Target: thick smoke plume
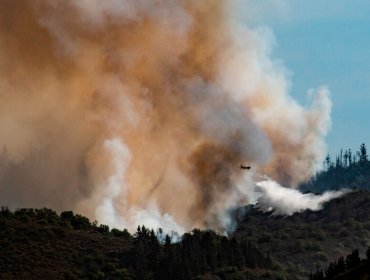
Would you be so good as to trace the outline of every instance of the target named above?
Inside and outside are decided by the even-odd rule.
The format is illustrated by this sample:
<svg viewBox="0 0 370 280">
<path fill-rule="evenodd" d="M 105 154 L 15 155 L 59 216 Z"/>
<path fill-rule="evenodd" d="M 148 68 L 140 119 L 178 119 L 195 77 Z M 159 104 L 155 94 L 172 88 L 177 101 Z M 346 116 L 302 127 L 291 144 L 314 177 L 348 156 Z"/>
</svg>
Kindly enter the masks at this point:
<svg viewBox="0 0 370 280">
<path fill-rule="evenodd" d="M 223 231 L 231 224 L 227 209 L 249 202 L 248 188 L 254 185 L 252 172 L 264 173 L 283 184 L 293 187 L 313 174 L 321 163 L 325 152 L 324 137 L 329 127 L 331 106 L 327 90 L 323 88 L 314 93 L 312 107 L 307 109 L 296 103 L 288 94 L 289 83 L 282 66 L 270 59 L 271 37 L 268 31 L 237 26 L 230 18 L 230 1 L 204 0 L 149 1 L 145 0 L 56 0 L 52 1 L 21 0 L 17 1 L 0 1 L 0 145 L 4 147 L 0 173 L 0 203 L 12 207 L 51 207 L 58 210 L 72 209 L 100 222 L 133 229 L 139 224 L 183 231 L 195 227 L 210 227 Z M 239 167 L 241 163 L 252 165 L 252 171 L 244 174 Z"/>
<path fill-rule="evenodd" d="M 320 195 L 316 195 L 309 193 L 304 194 L 297 190 L 283 187 L 277 183 L 269 179 L 263 181 L 257 182 L 257 186 L 256 191 L 259 192 L 258 199 L 255 201 L 258 202 L 258 207 L 263 211 L 271 211 L 275 215 L 290 215 L 307 210 L 317 211 L 322 209 L 323 205 L 327 202 L 333 199 L 341 196 L 348 192 L 348 190 L 334 191 L 327 191 Z"/>
</svg>

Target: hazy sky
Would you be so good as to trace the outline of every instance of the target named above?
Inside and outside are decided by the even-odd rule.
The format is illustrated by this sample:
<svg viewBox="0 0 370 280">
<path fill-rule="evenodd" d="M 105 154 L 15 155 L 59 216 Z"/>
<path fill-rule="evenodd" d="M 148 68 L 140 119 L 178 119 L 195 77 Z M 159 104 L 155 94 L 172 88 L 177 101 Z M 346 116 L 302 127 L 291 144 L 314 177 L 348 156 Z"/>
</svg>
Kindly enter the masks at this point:
<svg viewBox="0 0 370 280">
<path fill-rule="evenodd" d="M 254 25 L 269 26 L 275 35 L 276 45 L 273 50 L 273 58 L 282 60 L 291 73 L 291 94 L 302 104 L 307 104 L 306 94 L 308 89 L 325 85 L 329 87 L 333 104 L 332 119 L 332 128 L 327 138 L 329 152 L 334 155 L 342 148 L 351 148 L 357 150 L 362 141 L 369 146 L 370 140 L 370 1 L 366 0 L 326 0 L 322 1 L 314 0 L 238 0 L 238 16 L 243 21 L 249 20 Z"/>
</svg>

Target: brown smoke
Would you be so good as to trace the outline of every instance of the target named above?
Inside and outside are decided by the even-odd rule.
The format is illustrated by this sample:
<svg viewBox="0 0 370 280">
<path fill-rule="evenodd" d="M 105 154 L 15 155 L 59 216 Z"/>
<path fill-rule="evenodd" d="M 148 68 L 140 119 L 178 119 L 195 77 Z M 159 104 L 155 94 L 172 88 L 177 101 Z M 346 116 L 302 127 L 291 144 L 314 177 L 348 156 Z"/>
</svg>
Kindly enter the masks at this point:
<svg viewBox="0 0 370 280">
<path fill-rule="evenodd" d="M 243 184 L 253 184 L 252 176 L 238 170 L 241 163 L 252 164 L 252 169 L 266 174 L 282 183 L 293 186 L 311 176 L 317 169 L 317 163 L 322 161 L 325 150 L 324 139 L 330 120 L 330 102 L 326 91 L 322 90 L 316 95 L 311 109 L 302 108 L 287 95 L 287 83 L 283 69 L 269 58 L 270 43 L 265 31 L 234 26 L 229 17 L 229 1 L 205 0 L 148 1 L 144 0 L 58 0 L 52 1 L 21 0 L 17 1 L 0 1 L 0 144 L 6 148 L 2 156 L 0 175 L 0 203 L 14 207 L 52 207 L 59 210 L 72 209 L 109 225 L 135 228 L 137 222 L 181 231 L 196 227 L 208 226 L 221 230 L 230 226 L 227 209 L 246 203 L 249 194 L 243 189 Z"/>
</svg>

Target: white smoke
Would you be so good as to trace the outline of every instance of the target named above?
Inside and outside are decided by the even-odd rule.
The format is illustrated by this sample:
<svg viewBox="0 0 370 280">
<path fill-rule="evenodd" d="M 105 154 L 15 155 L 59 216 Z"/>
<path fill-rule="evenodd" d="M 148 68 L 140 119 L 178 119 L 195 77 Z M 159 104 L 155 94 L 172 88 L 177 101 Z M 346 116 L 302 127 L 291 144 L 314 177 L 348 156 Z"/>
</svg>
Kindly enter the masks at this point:
<svg viewBox="0 0 370 280">
<path fill-rule="evenodd" d="M 186 231 L 185 228 L 176 223 L 174 219 L 170 214 L 166 213 L 162 214 L 155 204 L 151 204 L 145 209 L 134 209 L 132 214 L 133 219 L 132 224 L 135 225 L 139 225 L 141 224 L 147 227 L 155 229 L 162 228 L 163 232 L 169 234 L 173 231 L 177 233 L 182 234 Z"/>
<path fill-rule="evenodd" d="M 107 163 L 113 166 L 109 166 L 108 170 L 113 171 L 113 173 L 106 176 L 102 183 L 103 187 L 98 188 L 102 193 L 98 196 L 99 200 L 96 208 L 95 215 L 98 220 L 106 222 L 112 226 L 122 226 L 121 218 L 116 209 L 115 201 L 121 193 L 126 197 L 127 189 L 127 185 L 124 176 L 131 157 L 130 151 L 120 138 L 112 138 L 114 139 L 105 140 L 103 146 L 104 152 L 111 158 Z"/>
<path fill-rule="evenodd" d="M 290 215 L 307 210 L 317 211 L 322 209 L 325 203 L 341 196 L 348 192 L 348 190 L 334 191 L 329 191 L 319 195 L 317 195 L 310 193 L 303 194 L 298 190 L 283 187 L 276 182 L 270 179 L 269 179 L 255 183 L 257 186 L 255 191 L 259 193 L 259 197 L 257 199 L 258 207 L 263 211 L 272 211 L 274 215 Z"/>
</svg>

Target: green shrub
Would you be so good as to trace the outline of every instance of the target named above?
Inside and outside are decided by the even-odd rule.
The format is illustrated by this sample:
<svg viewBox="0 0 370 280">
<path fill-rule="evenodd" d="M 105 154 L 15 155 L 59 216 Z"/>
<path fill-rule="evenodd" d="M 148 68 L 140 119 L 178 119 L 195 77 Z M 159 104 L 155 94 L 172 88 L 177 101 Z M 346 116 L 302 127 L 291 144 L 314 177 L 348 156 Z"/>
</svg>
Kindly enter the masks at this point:
<svg viewBox="0 0 370 280">
<path fill-rule="evenodd" d="M 316 255 L 316 258 L 318 261 L 327 262 L 328 260 L 327 256 L 322 252 L 318 252 Z"/>
<path fill-rule="evenodd" d="M 321 251 L 322 249 L 319 244 L 315 242 L 314 242 L 309 241 L 305 242 L 303 246 L 306 251 Z"/>
<path fill-rule="evenodd" d="M 127 231 L 127 229 L 122 230 L 122 231 L 115 228 L 114 227 L 111 231 L 112 235 L 116 237 L 120 237 L 124 239 L 128 240 L 132 238 L 131 234 Z"/>
<path fill-rule="evenodd" d="M 326 232 L 325 232 L 322 230 L 318 230 L 314 233 L 312 233 L 312 236 L 316 239 L 320 241 L 323 241 L 327 239 L 327 235 Z"/>
<path fill-rule="evenodd" d="M 101 224 L 98 229 L 99 232 L 104 234 L 105 233 L 109 233 L 109 226 L 107 225 Z"/>
<path fill-rule="evenodd" d="M 258 242 L 259 243 L 264 243 L 271 242 L 273 240 L 273 236 L 271 234 L 267 233 L 264 233 L 259 237 Z"/>
<path fill-rule="evenodd" d="M 83 229 L 87 229 L 91 227 L 91 224 L 88 218 L 85 217 L 78 214 L 74 215 L 75 214 L 71 211 L 65 211 L 61 213 L 61 218 L 63 222 L 69 222 L 74 229 L 83 230 Z"/>
<path fill-rule="evenodd" d="M 351 235 L 349 231 L 346 229 L 344 229 L 340 231 L 339 234 L 340 237 L 343 238 L 349 237 Z"/>
</svg>

